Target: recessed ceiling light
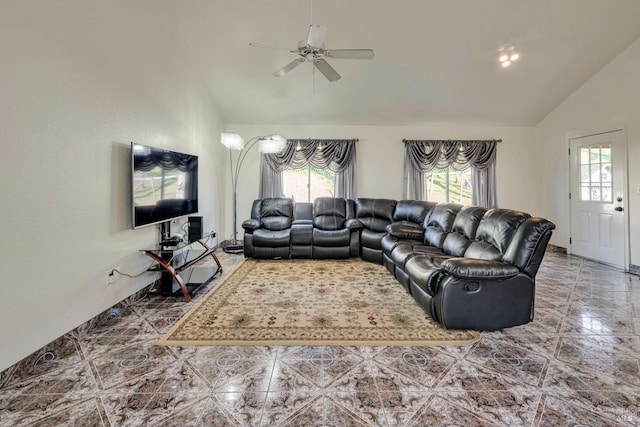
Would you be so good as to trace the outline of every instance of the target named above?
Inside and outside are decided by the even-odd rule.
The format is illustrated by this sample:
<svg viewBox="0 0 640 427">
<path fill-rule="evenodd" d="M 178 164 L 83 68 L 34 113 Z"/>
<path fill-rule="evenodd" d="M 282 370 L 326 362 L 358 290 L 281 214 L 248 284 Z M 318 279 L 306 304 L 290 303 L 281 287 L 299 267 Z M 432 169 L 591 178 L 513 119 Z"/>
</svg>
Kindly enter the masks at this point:
<svg viewBox="0 0 640 427">
<path fill-rule="evenodd" d="M 503 45 L 498 49 L 497 54 L 498 60 L 500 64 L 503 68 L 509 67 L 512 63 L 520 58 L 520 54 L 516 51 L 514 45 Z"/>
</svg>

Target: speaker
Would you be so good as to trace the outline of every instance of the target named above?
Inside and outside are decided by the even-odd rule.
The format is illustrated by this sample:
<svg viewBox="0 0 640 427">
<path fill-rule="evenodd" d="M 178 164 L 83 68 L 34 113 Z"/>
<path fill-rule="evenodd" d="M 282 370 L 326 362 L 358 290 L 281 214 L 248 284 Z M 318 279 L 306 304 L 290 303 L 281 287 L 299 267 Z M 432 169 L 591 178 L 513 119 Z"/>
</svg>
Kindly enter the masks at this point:
<svg viewBox="0 0 640 427">
<path fill-rule="evenodd" d="M 202 239 L 203 235 L 203 229 L 202 216 L 188 216 L 188 240 L 190 244 L 198 240 Z"/>
</svg>

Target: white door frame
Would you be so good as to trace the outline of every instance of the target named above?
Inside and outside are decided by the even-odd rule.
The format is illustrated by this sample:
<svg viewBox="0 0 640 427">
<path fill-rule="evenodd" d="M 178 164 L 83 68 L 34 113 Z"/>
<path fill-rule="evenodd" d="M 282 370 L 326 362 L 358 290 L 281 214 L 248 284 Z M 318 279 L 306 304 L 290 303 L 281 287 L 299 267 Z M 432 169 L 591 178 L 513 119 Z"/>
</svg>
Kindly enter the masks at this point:
<svg viewBox="0 0 640 427">
<path fill-rule="evenodd" d="M 624 168 L 624 179 L 622 183 L 623 187 L 624 201 L 623 221 L 624 227 L 624 271 L 628 273 L 630 266 L 630 240 L 629 235 L 630 231 L 629 220 L 629 196 L 628 173 L 628 160 L 627 127 L 624 125 L 607 129 L 589 132 L 568 134 L 566 138 L 566 152 L 569 154 L 570 144 L 572 139 L 592 136 L 620 131 L 621 135 L 624 157 L 620 163 Z M 571 192 L 572 173 L 571 162 L 571 156 L 568 155 L 567 161 L 568 168 L 567 181 L 568 190 L 567 195 Z M 567 198 L 568 206 L 568 212 L 569 236 L 571 240 L 572 221 L 571 201 Z M 567 248 L 567 253 L 572 254 L 570 242 Z M 597 262 L 599 260 L 592 260 Z"/>
</svg>

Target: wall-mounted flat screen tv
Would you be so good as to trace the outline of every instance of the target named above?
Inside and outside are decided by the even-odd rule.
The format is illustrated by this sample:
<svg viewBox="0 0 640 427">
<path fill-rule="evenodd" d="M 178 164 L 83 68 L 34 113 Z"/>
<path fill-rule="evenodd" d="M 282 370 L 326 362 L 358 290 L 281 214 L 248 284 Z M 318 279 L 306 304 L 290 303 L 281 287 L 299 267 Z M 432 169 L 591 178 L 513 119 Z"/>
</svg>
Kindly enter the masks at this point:
<svg viewBox="0 0 640 427">
<path fill-rule="evenodd" d="M 131 147 L 132 170 L 131 177 L 132 210 L 133 216 L 133 228 L 169 221 L 176 218 L 198 212 L 198 156 L 161 149 L 132 142 Z"/>
</svg>

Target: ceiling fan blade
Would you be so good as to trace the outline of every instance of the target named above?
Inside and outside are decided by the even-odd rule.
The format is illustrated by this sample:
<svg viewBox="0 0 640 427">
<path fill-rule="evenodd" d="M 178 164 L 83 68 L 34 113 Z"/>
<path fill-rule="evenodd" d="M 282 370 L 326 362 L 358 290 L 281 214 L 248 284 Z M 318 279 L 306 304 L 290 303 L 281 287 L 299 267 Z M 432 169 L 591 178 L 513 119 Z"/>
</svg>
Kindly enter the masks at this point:
<svg viewBox="0 0 640 427">
<path fill-rule="evenodd" d="M 317 58 L 319 59 L 314 59 L 313 63 L 316 68 L 331 82 L 335 81 L 341 78 L 341 77 L 330 64 L 321 58 Z"/>
<path fill-rule="evenodd" d="M 249 42 L 249 46 L 254 47 L 265 49 L 275 50 L 290 51 L 292 50 L 290 48 L 286 48 L 273 46 L 267 44 L 251 42 L 250 44 Z M 292 51 L 295 52 L 297 51 Z"/>
<path fill-rule="evenodd" d="M 373 50 L 369 49 L 332 49 L 330 50 L 325 50 L 324 54 L 329 57 L 339 59 L 373 59 L 374 55 Z"/>
<path fill-rule="evenodd" d="M 310 25 L 307 43 L 308 46 L 314 47 L 319 49 L 323 47 L 323 45 L 327 30 L 327 28 L 322 26 Z"/>
<path fill-rule="evenodd" d="M 306 60 L 304 58 L 297 58 L 292 61 L 283 67 L 279 69 L 275 72 L 273 74 L 274 77 L 281 77 L 283 76 L 298 66 Z"/>
</svg>

